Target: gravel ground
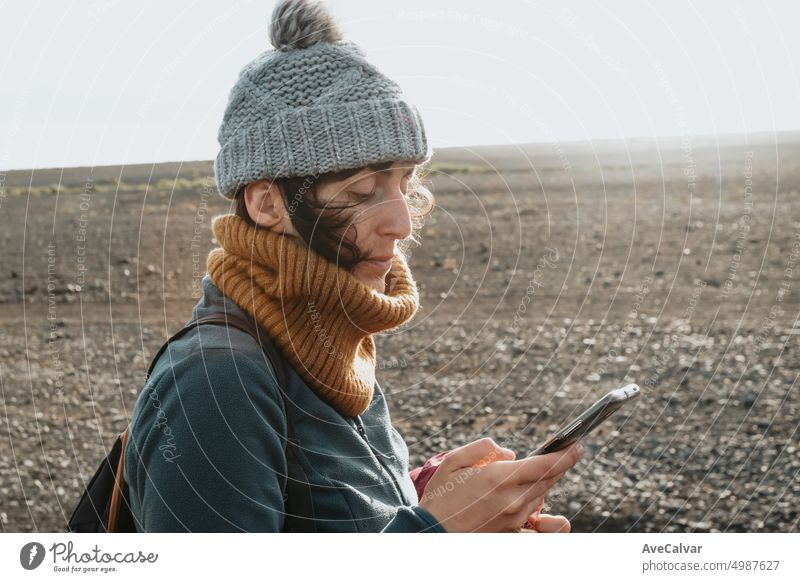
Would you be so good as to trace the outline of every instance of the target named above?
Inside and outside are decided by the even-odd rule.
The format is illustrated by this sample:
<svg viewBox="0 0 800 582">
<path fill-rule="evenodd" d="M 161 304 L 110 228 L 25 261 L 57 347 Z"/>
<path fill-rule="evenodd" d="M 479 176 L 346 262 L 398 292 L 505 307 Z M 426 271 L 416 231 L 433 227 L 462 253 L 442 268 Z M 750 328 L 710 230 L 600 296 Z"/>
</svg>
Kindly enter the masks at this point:
<svg viewBox="0 0 800 582">
<path fill-rule="evenodd" d="M 576 143 L 561 153 L 545 146 L 437 152 L 431 177 L 438 203 L 410 257 L 423 296 L 421 312 L 405 329 L 378 337 L 380 383 L 387 395 L 395 425 L 406 437 L 413 467 L 435 453 L 488 435 L 522 455 L 606 391 L 631 381 L 642 386 L 642 396 L 585 440 L 586 455 L 548 496 L 546 511 L 568 515 L 575 531 L 798 531 L 800 453 L 798 442 L 800 306 L 800 136 L 786 134 L 779 143 L 695 142 L 689 156 L 674 144 L 605 144 L 595 150 Z M 210 163 L 156 165 L 123 167 L 9 173 L 1 208 L 5 226 L 0 285 L 0 520 L 4 531 L 62 531 L 80 491 L 130 415 L 150 358 L 167 335 L 188 318 L 211 241 L 209 218 L 229 208 L 211 189 Z"/>
</svg>

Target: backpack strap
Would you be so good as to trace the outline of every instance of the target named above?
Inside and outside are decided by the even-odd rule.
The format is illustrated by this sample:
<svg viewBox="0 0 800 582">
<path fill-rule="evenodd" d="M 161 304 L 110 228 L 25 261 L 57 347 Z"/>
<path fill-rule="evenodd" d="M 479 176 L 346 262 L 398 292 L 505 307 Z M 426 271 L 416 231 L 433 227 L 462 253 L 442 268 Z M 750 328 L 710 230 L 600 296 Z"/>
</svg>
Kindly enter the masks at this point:
<svg viewBox="0 0 800 582">
<path fill-rule="evenodd" d="M 262 335 L 253 322 L 246 321 L 230 314 L 212 313 L 192 320 L 174 334 L 164 343 L 151 361 L 144 381 L 148 380 L 159 359 L 173 341 L 178 340 L 195 327 L 204 324 L 228 325 L 245 332 L 254 337 L 268 357 L 276 376 L 277 383 L 283 392 L 286 380 L 282 359 L 271 342 L 262 340 Z"/>
<path fill-rule="evenodd" d="M 126 429 L 119 437 L 121 443 L 120 454 L 116 469 L 114 485 L 110 502 L 107 525 L 107 532 L 117 532 L 119 527 L 120 508 L 122 497 L 125 493 L 124 489 L 125 485 L 123 477 L 124 475 L 125 449 L 130 431 Z"/>
<path fill-rule="evenodd" d="M 213 313 L 190 321 L 163 344 L 151 362 L 144 381 L 148 380 L 157 362 L 172 342 L 180 338 L 193 328 L 205 324 L 227 325 L 245 332 L 255 339 L 271 363 L 281 398 L 281 403 L 287 425 L 287 441 L 285 451 L 287 462 L 287 482 L 283 494 L 285 513 L 285 531 L 316 531 L 313 502 L 310 485 L 299 458 L 300 452 L 300 442 L 295 433 L 291 416 L 287 407 L 288 397 L 284 389 L 287 383 L 284 361 L 271 340 L 255 320 L 241 318 L 228 313 Z"/>
</svg>

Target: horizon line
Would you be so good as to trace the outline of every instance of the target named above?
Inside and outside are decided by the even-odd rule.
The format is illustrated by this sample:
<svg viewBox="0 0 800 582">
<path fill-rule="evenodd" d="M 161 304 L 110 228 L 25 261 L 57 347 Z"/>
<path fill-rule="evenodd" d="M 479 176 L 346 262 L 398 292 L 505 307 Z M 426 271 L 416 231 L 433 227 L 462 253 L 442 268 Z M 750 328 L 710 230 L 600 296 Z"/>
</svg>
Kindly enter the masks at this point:
<svg viewBox="0 0 800 582">
<path fill-rule="evenodd" d="M 724 132 L 713 134 L 704 133 L 692 134 L 671 134 L 656 136 L 610 137 L 601 137 L 576 139 L 541 141 L 511 142 L 501 142 L 464 145 L 455 145 L 437 148 L 433 148 L 434 157 L 437 152 L 452 150 L 468 150 L 492 147 L 528 147 L 540 145 L 563 144 L 590 144 L 596 142 L 617 142 L 621 144 L 635 141 L 639 142 L 646 141 L 671 140 L 687 137 L 691 139 L 713 139 L 737 137 L 754 138 L 759 138 L 762 143 L 767 138 L 790 134 L 797 134 L 800 138 L 800 128 L 795 129 L 763 130 L 752 132 Z M 207 159 L 175 160 L 167 160 L 144 162 L 116 163 L 93 165 L 83 164 L 60 166 L 42 166 L 15 168 L 0 168 L 0 173 L 17 172 L 23 172 L 35 170 L 57 170 L 138 166 L 153 166 L 161 164 L 204 163 L 213 163 L 213 158 Z"/>
</svg>

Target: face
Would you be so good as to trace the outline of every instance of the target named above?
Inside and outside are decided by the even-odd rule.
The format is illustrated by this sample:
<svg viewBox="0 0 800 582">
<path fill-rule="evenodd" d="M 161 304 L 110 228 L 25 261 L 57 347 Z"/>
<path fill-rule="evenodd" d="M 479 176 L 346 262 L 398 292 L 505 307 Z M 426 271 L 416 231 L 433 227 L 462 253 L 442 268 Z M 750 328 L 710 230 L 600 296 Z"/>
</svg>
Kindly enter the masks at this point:
<svg viewBox="0 0 800 582">
<path fill-rule="evenodd" d="M 397 252 L 397 242 L 410 237 L 412 230 L 411 218 L 406 196 L 409 181 L 415 172 L 416 164 L 409 162 L 397 162 L 387 169 L 379 172 L 366 169 L 344 180 L 322 184 L 316 189 L 320 202 L 334 205 L 359 203 L 349 210 L 350 227 L 345 236 L 356 241 L 359 249 L 372 259 L 357 264 L 352 271 L 357 278 L 380 293 L 385 293 L 385 278 L 392 265 L 392 258 Z"/>
</svg>

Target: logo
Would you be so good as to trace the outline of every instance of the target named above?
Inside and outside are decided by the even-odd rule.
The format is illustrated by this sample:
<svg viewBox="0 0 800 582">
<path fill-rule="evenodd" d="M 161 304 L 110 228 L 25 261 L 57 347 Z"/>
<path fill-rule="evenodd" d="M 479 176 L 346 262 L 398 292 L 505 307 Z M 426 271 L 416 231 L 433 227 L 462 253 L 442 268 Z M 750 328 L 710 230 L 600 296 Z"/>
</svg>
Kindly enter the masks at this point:
<svg viewBox="0 0 800 582">
<path fill-rule="evenodd" d="M 32 570 L 41 565 L 45 557 L 45 549 L 43 545 L 37 542 L 29 542 L 23 546 L 20 552 L 20 562 L 23 568 L 27 570 Z"/>
</svg>

